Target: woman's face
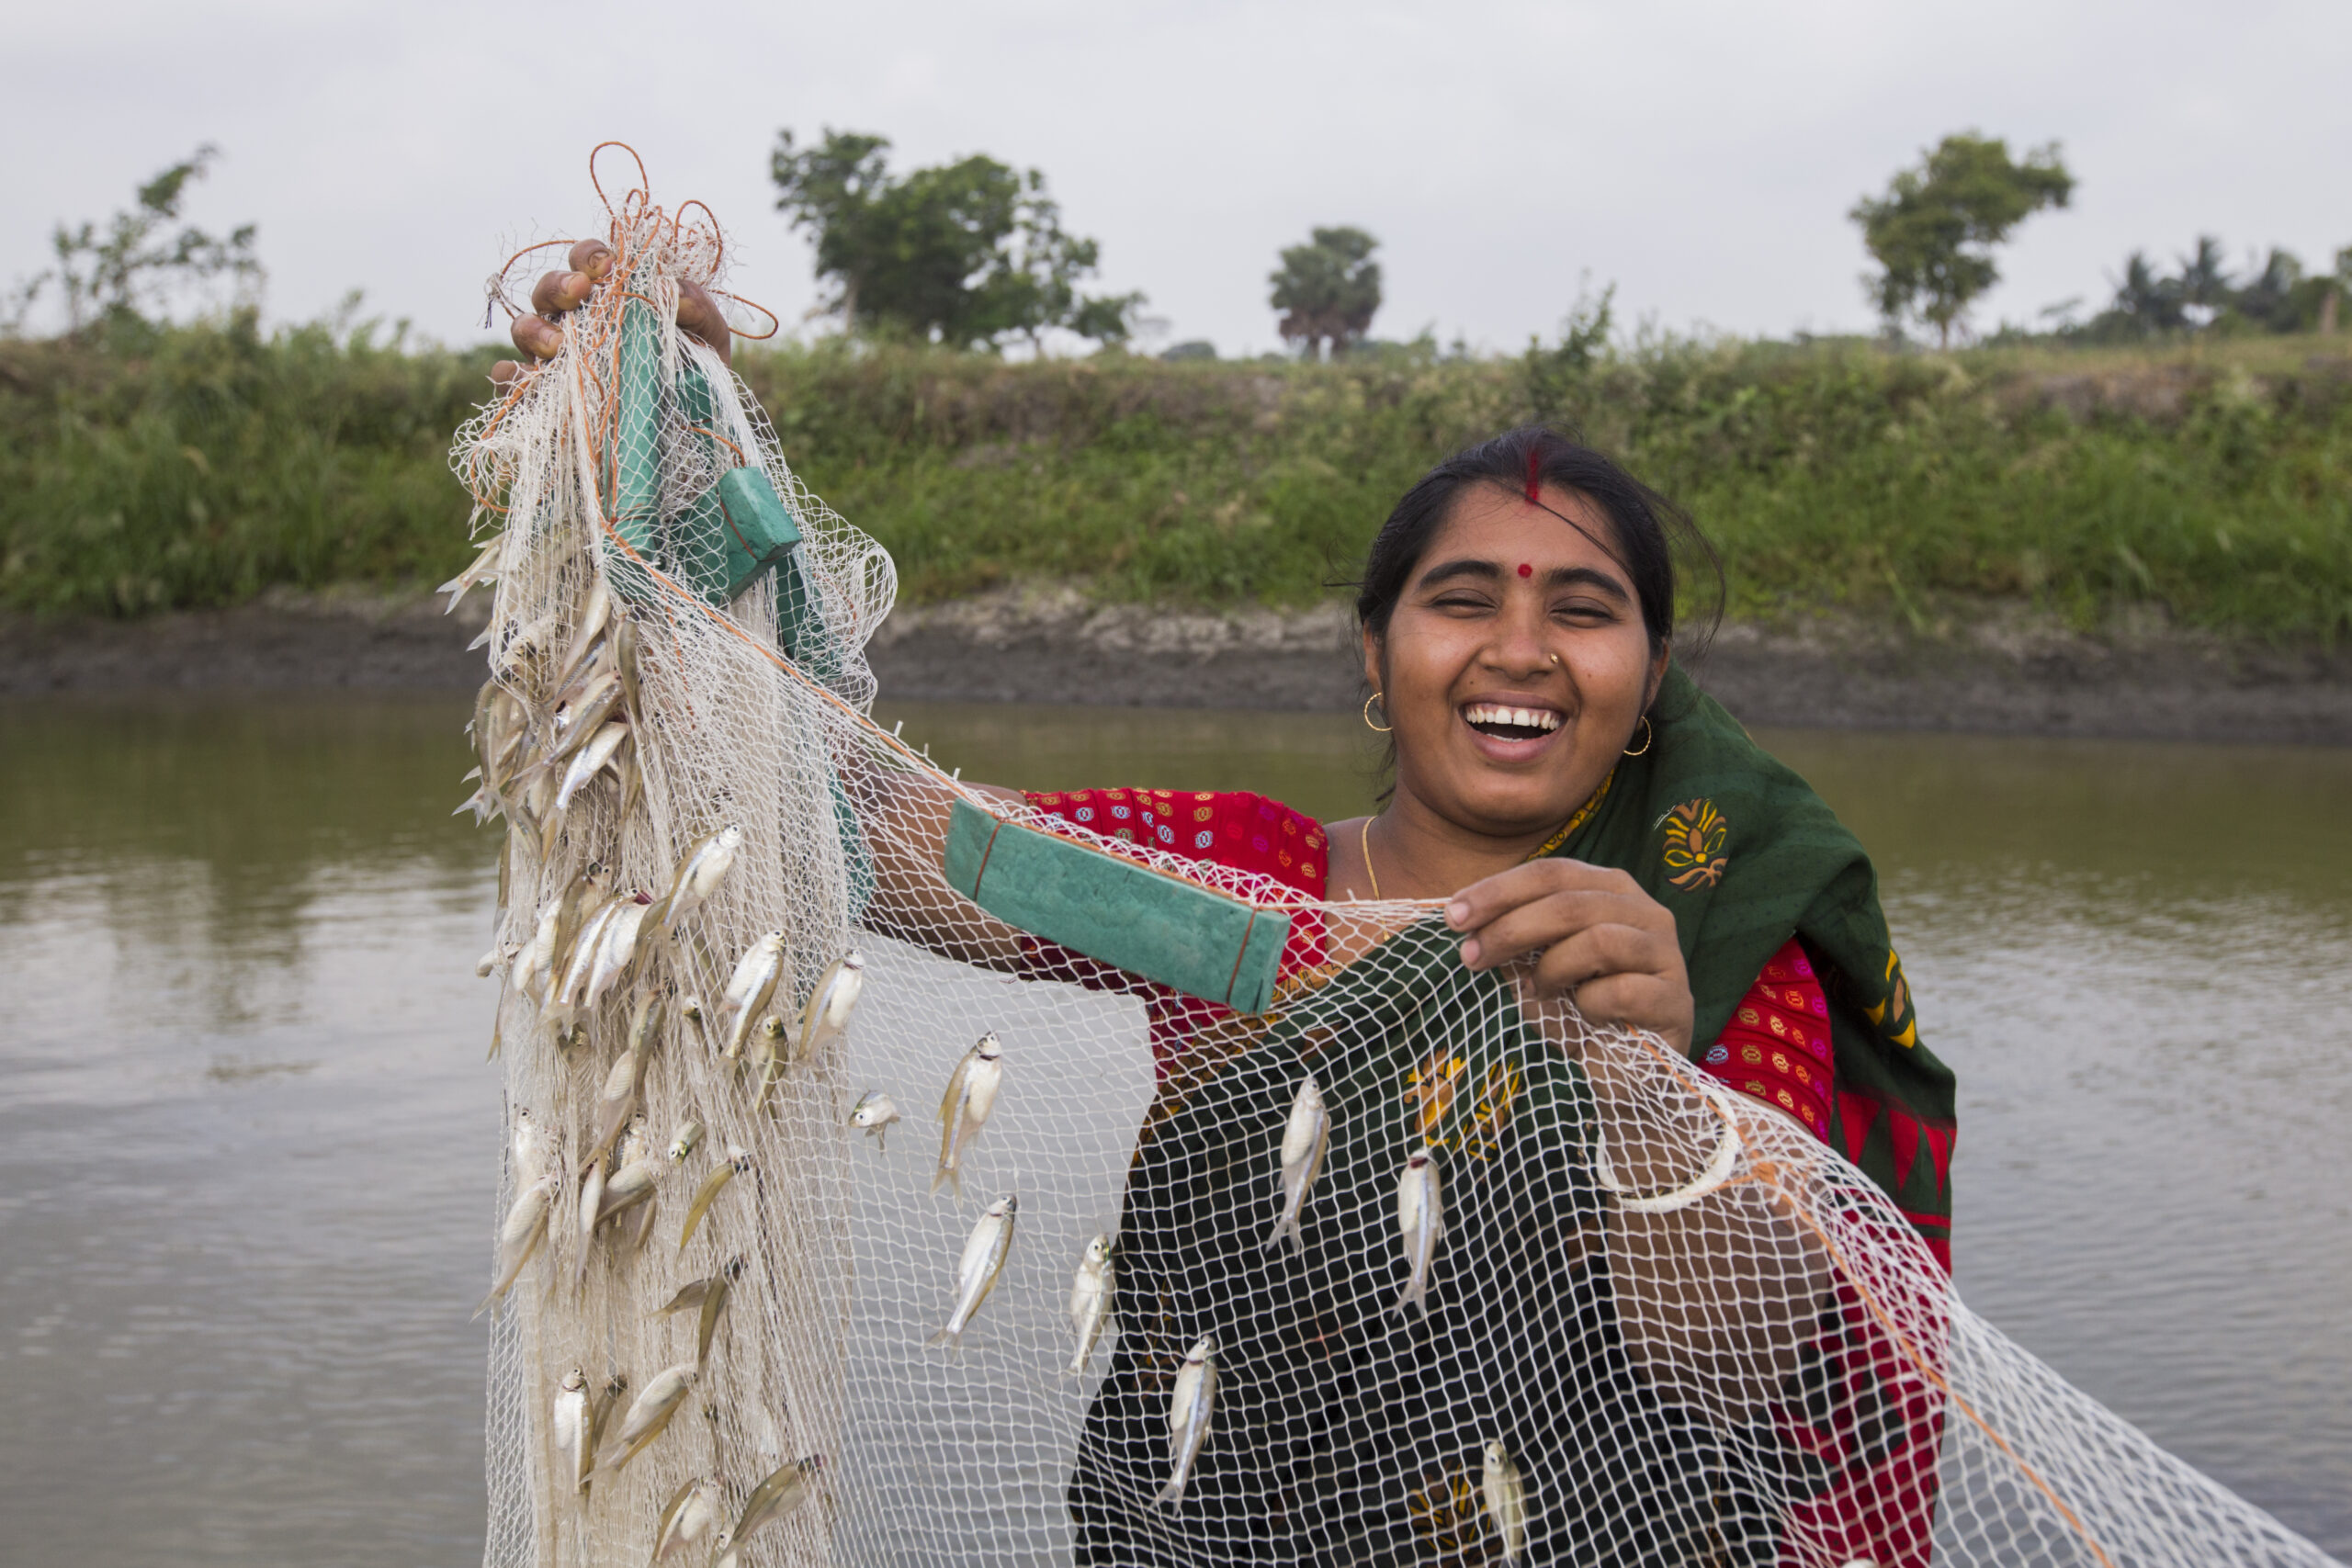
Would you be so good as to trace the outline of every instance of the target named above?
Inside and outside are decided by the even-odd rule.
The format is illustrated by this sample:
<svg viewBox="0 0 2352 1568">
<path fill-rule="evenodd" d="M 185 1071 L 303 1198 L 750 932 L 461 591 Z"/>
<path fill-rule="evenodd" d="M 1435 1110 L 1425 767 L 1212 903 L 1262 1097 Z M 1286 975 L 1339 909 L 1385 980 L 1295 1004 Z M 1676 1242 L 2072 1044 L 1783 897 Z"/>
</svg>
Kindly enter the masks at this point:
<svg viewBox="0 0 2352 1568">
<path fill-rule="evenodd" d="M 1498 486 L 1480 484 L 1464 491 L 1417 564 L 1382 639 L 1365 633 L 1366 674 L 1381 693 L 1397 750 L 1397 795 L 1472 832 L 1500 838 L 1548 833 L 1568 818 L 1594 792 L 1631 740 L 1666 666 L 1665 651 L 1654 658 L 1628 571 L 1594 540 L 1614 540 L 1607 516 L 1581 496 L 1545 486 L 1542 499 L 1584 531 Z"/>
</svg>

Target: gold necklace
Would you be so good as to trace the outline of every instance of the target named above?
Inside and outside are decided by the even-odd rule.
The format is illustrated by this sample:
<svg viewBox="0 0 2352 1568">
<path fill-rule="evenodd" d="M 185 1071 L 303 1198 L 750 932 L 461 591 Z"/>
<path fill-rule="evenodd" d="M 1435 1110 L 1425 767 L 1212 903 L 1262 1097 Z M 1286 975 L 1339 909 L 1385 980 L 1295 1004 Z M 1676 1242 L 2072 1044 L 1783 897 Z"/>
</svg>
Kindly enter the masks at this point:
<svg viewBox="0 0 2352 1568">
<path fill-rule="evenodd" d="M 1592 817 L 1607 795 L 1615 775 L 1613 767 L 1594 793 L 1560 829 L 1524 858 L 1523 863 L 1547 855 L 1559 848 Z M 1366 817 L 1360 830 L 1360 849 L 1375 901 L 1382 901 L 1376 873 L 1369 852 L 1369 828 L 1374 818 Z"/>
</svg>

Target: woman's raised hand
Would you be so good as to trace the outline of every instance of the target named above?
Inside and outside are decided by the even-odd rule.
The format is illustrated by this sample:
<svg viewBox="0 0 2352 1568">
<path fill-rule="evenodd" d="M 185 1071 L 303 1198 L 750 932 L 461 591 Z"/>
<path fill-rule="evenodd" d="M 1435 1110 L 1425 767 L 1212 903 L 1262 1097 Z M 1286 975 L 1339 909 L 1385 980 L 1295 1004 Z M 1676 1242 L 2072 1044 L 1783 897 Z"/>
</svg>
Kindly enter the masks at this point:
<svg viewBox="0 0 2352 1568">
<path fill-rule="evenodd" d="M 1687 1054 L 1692 1034 L 1694 1004 L 1673 917 L 1625 872 L 1549 857 L 1521 864 L 1464 887 L 1448 902 L 1447 923 L 1464 935 L 1462 961 L 1472 969 L 1493 969 L 1531 953 L 1538 954 L 1533 981 L 1540 995 L 1566 995 L 1588 1021 L 1648 1030 Z"/>
<path fill-rule="evenodd" d="M 553 359 L 563 344 L 559 318 L 584 303 L 594 288 L 606 278 L 615 259 L 611 247 L 601 240 L 586 239 L 572 245 L 564 268 L 544 274 L 531 293 L 532 312 L 516 317 L 510 334 L 518 350 L 537 360 Z M 692 282 L 680 282 L 676 321 L 683 332 L 711 347 L 724 363 L 731 363 L 731 333 L 723 312 L 707 291 Z M 492 379 L 503 385 L 522 369 L 514 362 L 503 361 L 492 368 Z"/>
</svg>

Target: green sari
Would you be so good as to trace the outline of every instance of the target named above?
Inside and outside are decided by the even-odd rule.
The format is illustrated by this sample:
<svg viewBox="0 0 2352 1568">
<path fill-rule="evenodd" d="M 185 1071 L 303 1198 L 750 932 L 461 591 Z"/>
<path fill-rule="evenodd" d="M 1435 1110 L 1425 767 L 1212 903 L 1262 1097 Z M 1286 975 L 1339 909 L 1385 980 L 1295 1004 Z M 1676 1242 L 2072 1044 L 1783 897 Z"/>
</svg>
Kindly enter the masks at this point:
<svg viewBox="0 0 2352 1568">
<path fill-rule="evenodd" d="M 1561 856 L 1624 870 L 1674 915 L 1694 999 L 1693 1056 L 1716 1041 L 1768 958 L 1793 936 L 1803 944 L 1828 997 L 1836 1089 L 1829 1140 L 1891 1197 L 1948 1268 L 1951 1210 L 1949 1165 L 1954 1133 L 1953 1077 L 1920 1043 L 1910 991 L 1880 905 L 1876 874 L 1860 843 L 1804 781 L 1758 746 L 1732 716 L 1674 665 L 1660 690 L 1650 746 L 1622 761 L 1587 818 L 1555 852 Z"/>
</svg>

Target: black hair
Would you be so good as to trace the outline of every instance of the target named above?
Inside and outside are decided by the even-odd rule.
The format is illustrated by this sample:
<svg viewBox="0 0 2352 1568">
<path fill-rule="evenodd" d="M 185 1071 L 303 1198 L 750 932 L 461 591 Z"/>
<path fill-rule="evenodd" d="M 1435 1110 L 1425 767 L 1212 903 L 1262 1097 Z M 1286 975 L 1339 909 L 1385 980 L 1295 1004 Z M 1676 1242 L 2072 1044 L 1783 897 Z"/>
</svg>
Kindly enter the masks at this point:
<svg viewBox="0 0 2352 1568">
<path fill-rule="evenodd" d="M 1691 519 L 1671 502 L 1635 479 L 1612 459 L 1562 431 L 1530 424 L 1508 432 L 1459 452 L 1429 470 L 1400 499 L 1373 541 L 1357 587 L 1356 612 L 1360 626 L 1385 638 L 1392 614 L 1429 546 L 1469 486 L 1489 484 L 1535 501 L 1544 483 L 1586 498 L 1607 518 L 1613 538 L 1593 538 L 1630 576 L 1654 657 L 1675 632 L 1677 547 L 1701 560 L 1716 583 L 1708 630 L 1722 614 L 1723 584 L 1720 558 Z M 1583 525 L 1555 511 L 1553 514 L 1592 537 Z"/>
</svg>

